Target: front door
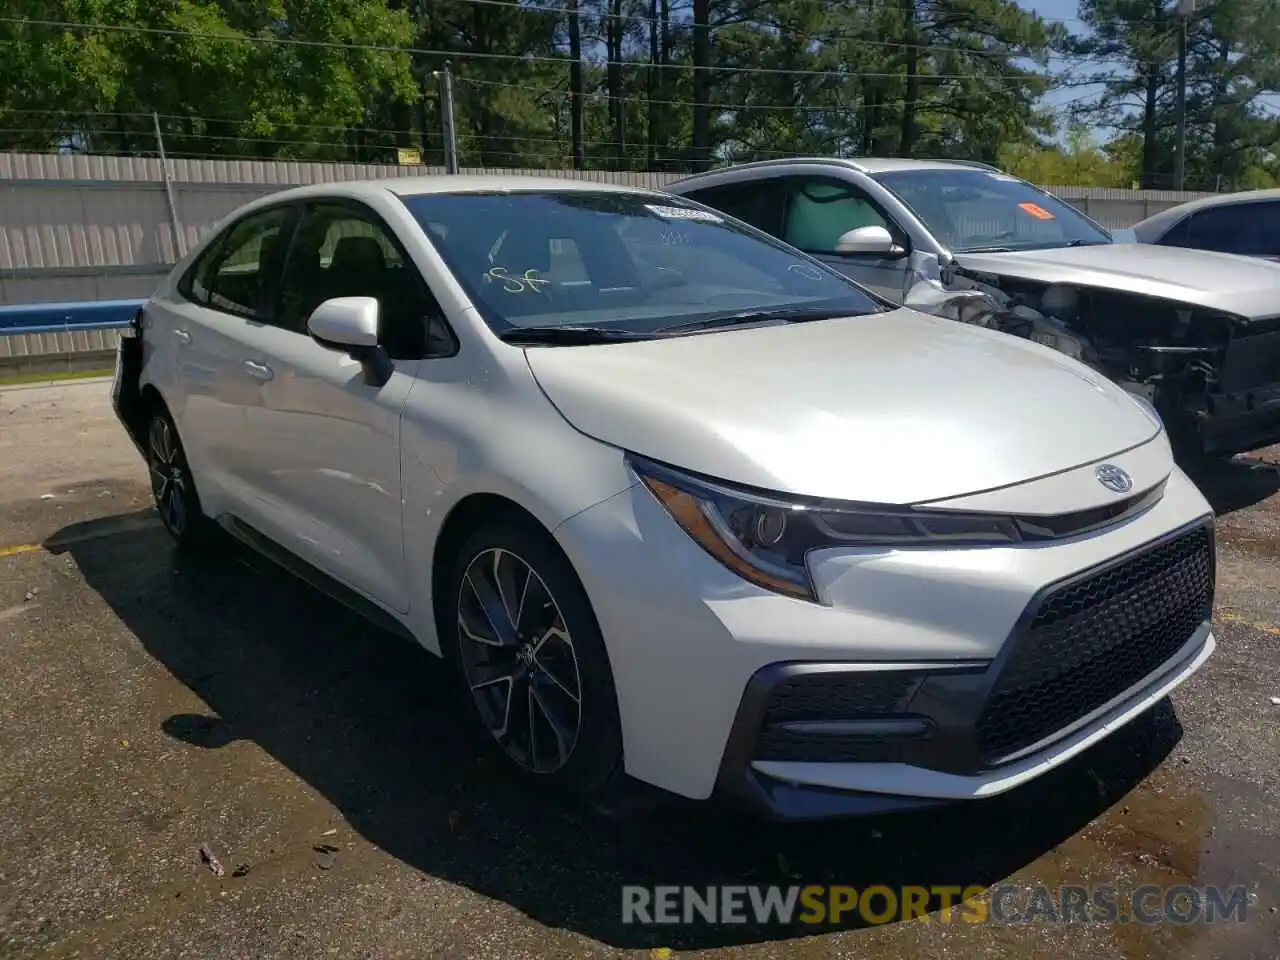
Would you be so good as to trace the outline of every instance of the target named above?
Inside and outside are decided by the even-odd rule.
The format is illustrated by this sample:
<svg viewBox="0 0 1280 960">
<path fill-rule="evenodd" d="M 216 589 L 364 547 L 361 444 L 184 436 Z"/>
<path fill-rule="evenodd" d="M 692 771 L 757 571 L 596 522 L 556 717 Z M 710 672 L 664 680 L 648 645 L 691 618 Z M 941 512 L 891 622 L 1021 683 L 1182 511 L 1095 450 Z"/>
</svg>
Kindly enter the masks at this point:
<svg viewBox="0 0 1280 960">
<path fill-rule="evenodd" d="M 271 507 L 270 528 L 263 531 L 326 573 L 386 607 L 401 612 L 409 609 L 401 501 L 401 416 L 422 361 L 426 318 L 431 314 L 420 275 L 376 213 L 353 202 L 325 201 L 308 204 L 296 233 L 281 283 L 273 326 L 264 329 L 245 356 L 246 374 L 259 382 L 264 403 L 255 413 L 260 436 L 254 437 L 254 483 Z M 382 386 L 367 384 L 360 364 L 345 354 L 319 345 L 306 332 L 306 318 L 323 300 L 347 296 L 372 296 L 381 305 L 381 340 L 393 359 L 394 373 Z"/>
</svg>

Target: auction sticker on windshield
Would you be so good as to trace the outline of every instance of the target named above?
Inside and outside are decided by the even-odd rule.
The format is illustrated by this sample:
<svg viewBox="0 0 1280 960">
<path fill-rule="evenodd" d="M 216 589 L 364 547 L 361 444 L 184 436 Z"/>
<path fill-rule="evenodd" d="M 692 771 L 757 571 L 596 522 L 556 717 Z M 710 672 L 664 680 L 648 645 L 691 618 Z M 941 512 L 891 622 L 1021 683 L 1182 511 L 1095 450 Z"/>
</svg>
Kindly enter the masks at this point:
<svg viewBox="0 0 1280 960">
<path fill-rule="evenodd" d="M 1039 220 L 1051 220 L 1055 219 L 1055 215 L 1036 204 L 1031 202 L 1018 203 L 1019 208 Z"/>
<path fill-rule="evenodd" d="M 651 204 L 646 204 L 644 208 L 656 215 L 665 219 L 703 222 L 720 224 L 724 222 L 722 218 L 708 211 L 670 206 Z"/>
</svg>

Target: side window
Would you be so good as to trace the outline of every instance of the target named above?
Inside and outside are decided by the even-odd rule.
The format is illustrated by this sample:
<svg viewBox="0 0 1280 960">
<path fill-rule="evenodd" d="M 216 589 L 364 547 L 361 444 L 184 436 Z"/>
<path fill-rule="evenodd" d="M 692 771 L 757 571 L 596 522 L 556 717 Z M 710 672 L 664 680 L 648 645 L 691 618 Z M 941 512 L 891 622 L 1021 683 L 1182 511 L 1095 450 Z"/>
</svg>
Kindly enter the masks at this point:
<svg viewBox="0 0 1280 960">
<path fill-rule="evenodd" d="M 289 255 L 279 293 L 276 325 L 305 336 L 307 318 L 322 301 L 338 297 L 365 296 L 379 300 L 383 345 L 393 358 L 405 359 L 452 354 L 457 344 L 444 321 L 443 314 L 422 277 L 377 214 L 351 204 L 321 203 L 307 207 Z"/>
<path fill-rule="evenodd" d="M 690 192 L 686 196 L 691 199 L 743 221 L 776 237 L 782 234 L 782 201 L 784 192 L 777 180 L 734 184 Z"/>
<path fill-rule="evenodd" d="M 1184 217 L 1160 237 L 1156 244 L 1160 245 L 1182 247 L 1189 246 L 1189 227 L 1192 217 Z"/>
<path fill-rule="evenodd" d="M 811 254 L 834 254 L 838 238 L 852 229 L 869 226 L 881 226 L 896 233 L 888 220 L 870 200 L 856 187 L 834 178 L 798 178 L 793 182 L 788 204 L 783 240 Z"/>
<path fill-rule="evenodd" d="M 1196 248 L 1253 256 L 1274 256 L 1280 253 L 1280 203 L 1249 203 L 1245 204 L 1233 204 L 1207 209 L 1197 213 L 1191 218 L 1189 245 Z"/>
<path fill-rule="evenodd" d="M 222 237 L 213 243 L 180 284 L 180 292 L 194 302 L 213 309 L 256 320 L 269 320 L 271 315 L 270 295 L 280 271 L 294 215 L 293 207 L 276 207 L 249 216 L 230 226 Z"/>
</svg>

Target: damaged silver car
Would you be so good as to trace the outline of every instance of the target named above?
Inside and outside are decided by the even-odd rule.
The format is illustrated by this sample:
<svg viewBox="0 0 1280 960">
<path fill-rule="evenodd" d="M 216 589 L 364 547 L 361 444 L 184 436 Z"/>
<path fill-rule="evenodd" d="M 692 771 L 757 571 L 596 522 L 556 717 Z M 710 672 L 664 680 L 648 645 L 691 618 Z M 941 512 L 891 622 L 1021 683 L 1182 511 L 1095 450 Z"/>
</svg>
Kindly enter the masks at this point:
<svg viewBox="0 0 1280 960">
<path fill-rule="evenodd" d="M 1280 442 L 1280 264 L 1226 254 L 1115 241 L 1109 232 L 1070 205 L 1035 186 L 984 164 L 894 159 L 794 159 L 745 164 L 684 179 L 664 187 L 763 229 L 829 264 L 893 303 L 1035 340 L 1089 364 L 1156 408 L 1182 450 L 1227 455 Z"/>
</svg>

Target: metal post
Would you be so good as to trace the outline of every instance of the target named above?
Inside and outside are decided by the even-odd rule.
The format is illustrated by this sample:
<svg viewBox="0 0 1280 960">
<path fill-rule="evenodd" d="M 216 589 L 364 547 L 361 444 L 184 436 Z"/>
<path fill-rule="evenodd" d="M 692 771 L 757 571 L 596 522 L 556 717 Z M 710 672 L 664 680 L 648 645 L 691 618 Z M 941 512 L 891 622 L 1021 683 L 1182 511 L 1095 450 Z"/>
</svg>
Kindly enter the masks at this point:
<svg viewBox="0 0 1280 960">
<path fill-rule="evenodd" d="M 179 259 L 186 256 L 186 244 L 179 219 L 166 157 L 161 129 L 158 114 L 153 111 L 153 121 L 157 144 L 162 167 L 162 174 L 174 243 L 176 253 Z"/>
<path fill-rule="evenodd" d="M 442 70 L 437 72 L 440 89 L 440 107 L 444 145 L 444 156 L 446 171 L 451 174 L 458 173 L 458 164 L 453 91 L 450 62 L 446 61 Z"/>
<path fill-rule="evenodd" d="M 1188 22 L 1196 7 L 1196 0 L 1179 0 L 1177 11 L 1179 19 L 1179 35 L 1176 80 L 1176 132 L 1174 180 L 1176 190 L 1181 192 L 1184 188 L 1186 142 L 1186 71 L 1188 39 Z"/>
</svg>

